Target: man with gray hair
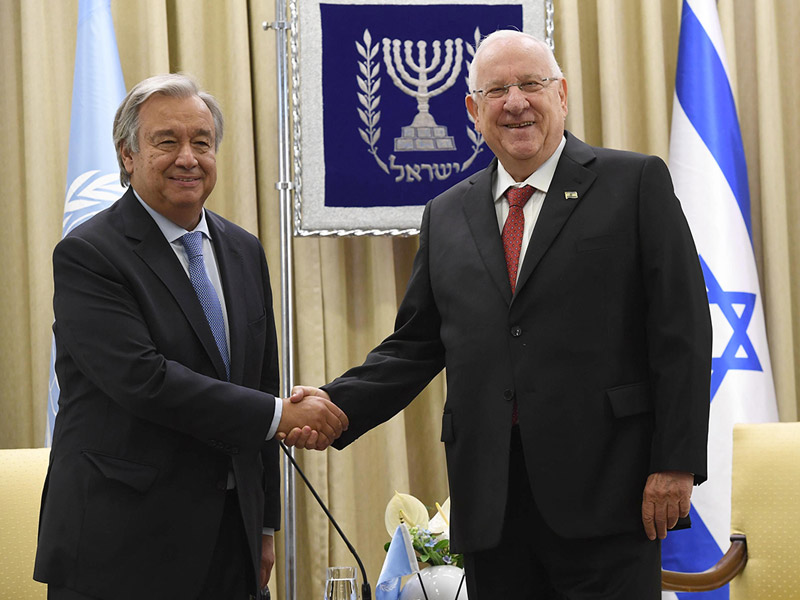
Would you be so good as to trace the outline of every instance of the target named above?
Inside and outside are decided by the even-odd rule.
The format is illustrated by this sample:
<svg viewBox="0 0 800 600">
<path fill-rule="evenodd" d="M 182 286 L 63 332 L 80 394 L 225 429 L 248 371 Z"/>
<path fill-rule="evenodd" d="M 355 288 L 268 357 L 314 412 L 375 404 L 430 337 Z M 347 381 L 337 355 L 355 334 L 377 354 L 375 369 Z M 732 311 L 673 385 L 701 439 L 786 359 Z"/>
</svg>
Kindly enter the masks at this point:
<svg viewBox="0 0 800 600">
<path fill-rule="evenodd" d="M 464 554 L 469 600 L 601 600 L 657 600 L 660 596 L 660 540 L 689 511 L 692 485 L 705 480 L 711 358 L 710 316 L 702 273 L 691 235 L 663 161 L 656 157 L 589 146 L 565 130 L 567 83 L 548 45 L 523 33 L 503 30 L 486 37 L 473 58 L 466 107 L 497 160 L 427 203 L 421 226 L 420 246 L 393 333 L 367 356 L 366 361 L 320 389 L 301 388 L 306 397 L 330 398 L 347 413 L 351 426 L 334 445 L 340 448 L 404 408 L 444 366 L 448 383 L 442 422 L 451 496 L 451 546 Z M 326 445 L 310 429 L 290 432 L 289 442 L 320 448 Z"/>
<path fill-rule="evenodd" d="M 216 182 L 216 155 L 223 133 L 223 117 L 217 101 L 184 74 L 154 76 L 136 85 L 118 108 L 113 128 L 122 183 L 130 188 L 114 205 L 75 229 L 57 245 L 53 255 L 56 367 L 61 390 L 48 473 L 43 494 L 34 579 L 48 583 L 48 598 L 59 600 L 181 599 L 246 600 L 267 583 L 274 561 L 273 534 L 280 520 L 277 434 L 305 425 L 327 440 L 334 440 L 348 424 L 343 412 L 327 400 L 295 403 L 278 397 L 278 363 L 270 281 L 263 249 L 256 237 L 203 207 Z"/>
</svg>

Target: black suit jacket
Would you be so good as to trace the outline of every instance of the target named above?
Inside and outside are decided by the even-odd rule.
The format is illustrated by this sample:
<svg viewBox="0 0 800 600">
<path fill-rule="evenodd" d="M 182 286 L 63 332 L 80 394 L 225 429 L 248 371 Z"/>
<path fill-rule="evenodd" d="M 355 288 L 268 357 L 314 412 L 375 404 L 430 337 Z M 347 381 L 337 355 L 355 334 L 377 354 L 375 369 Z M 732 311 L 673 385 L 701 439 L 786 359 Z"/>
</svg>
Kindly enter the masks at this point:
<svg viewBox="0 0 800 600">
<path fill-rule="evenodd" d="M 350 418 L 350 427 L 336 444 L 341 448 L 406 406 L 441 368 L 446 366 L 447 394 L 442 423 L 451 495 L 451 538 L 455 550 L 469 552 L 492 548 L 499 542 L 506 503 L 512 400 L 519 402 L 519 424 L 536 505 L 552 529 L 565 537 L 589 537 L 641 530 L 641 497 L 648 473 L 672 469 L 693 472 L 698 483 L 705 479 L 711 360 L 711 325 L 704 283 L 695 248 L 664 162 L 655 157 L 591 147 L 567 133 L 567 140 L 529 244 L 513 298 L 509 287 L 500 232 L 490 192 L 497 162 L 432 200 L 425 209 L 417 254 L 408 287 L 397 316 L 395 332 L 367 356 L 366 362 L 324 388 Z"/>
<path fill-rule="evenodd" d="M 196 598 L 208 569 L 224 505 L 228 471 L 233 470 L 254 569 L 258 573 L 262 526 L 279 526 L 279 468 L 276 442 L 264 441 L 273 416 L 278 384 L 278 363 L 269 274 L 259 240 L 232 223 L 206 210 L 225 296 L 230 333 L 231 381 L 227 383 L 224 365 L 190 280 L 158 227 L 129 190 L 116 204 L 76 229 L 57 245 L 54 253 L 56 369 L 61 390 L 49 468 L 43 495 L 35 573 L 36 580 L 74 589 L 94 597 L 119 599 Z"/>
</svg>

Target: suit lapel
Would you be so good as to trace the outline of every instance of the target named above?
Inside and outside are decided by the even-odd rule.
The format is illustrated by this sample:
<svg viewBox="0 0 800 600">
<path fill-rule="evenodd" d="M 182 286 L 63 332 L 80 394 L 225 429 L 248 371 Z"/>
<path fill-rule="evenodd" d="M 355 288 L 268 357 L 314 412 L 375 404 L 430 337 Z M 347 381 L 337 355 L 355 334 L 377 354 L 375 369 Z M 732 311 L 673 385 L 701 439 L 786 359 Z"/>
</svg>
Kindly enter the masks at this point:
<svg viewBox="0 0 800 600">
<path fill-rule="evenodd" d="M 492 183 L 497 167 L 496 157 L 488 167 L 473 176 L 472 185 L 464 196 L 463 201 L 463 208 L 469 228 L 485 266 L 496 286 L 508 304 L 511 300 L 511 292 L 506 267 L 505 257 L 496 213 L 492 197 Z"/>
<path fill-rule="evenodd" d="M 243 380 L 245 359 L 245 340 L 247 333 L 247 314 L 245 293 L 242 288 L 244 277 L 242 255 L 236 242 L 231 235 L 226 235 L 226 225 L 225 221 L 213 213 L 207 210 L 206 215 L 210 233 L 212 237 L 219 269 L 225 300 L 229 331 L 229 339 L 231 370 L 230 374 L 231 382 L 239 383 Z"/>
<path fill-rule="evenodd" d="M 139 203 L 130 187 L 120 201 L 126 236 L 139 242 L 133 250 L 156 275 L 175 299 L 200 341 L 203 348 L 212 361 L 219 378 L 226 379 L 225 367 L 204 312 L 189 278 L 182 267 L 171 246 L 151 217 Z"/>
<path fill-rule="evenodd" d="M 594 153 L 588 145 L 567 133 L 567 142 L 560 158 L 529 243 L 518 279 L 516 289 L 518 294 L 529 278 L 544 255 L 552 244 L 574 210 L 596 178 L 596 174 L 584 166 L 594 158 Z"/>
</svg>

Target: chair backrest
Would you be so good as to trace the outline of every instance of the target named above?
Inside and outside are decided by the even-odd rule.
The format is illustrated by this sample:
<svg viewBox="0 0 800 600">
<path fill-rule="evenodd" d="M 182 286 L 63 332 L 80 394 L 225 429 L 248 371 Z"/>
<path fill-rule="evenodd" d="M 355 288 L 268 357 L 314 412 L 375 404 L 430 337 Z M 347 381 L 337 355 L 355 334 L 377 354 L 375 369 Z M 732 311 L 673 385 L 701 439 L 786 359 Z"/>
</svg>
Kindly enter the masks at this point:
<svg viewBox="0 0 800 600">
<path fill-rule="evenodd" d="M 730 584 L 731 600 L 788 600 L 800 598 L 800 458 L 800 423 L 767 423 L 763 424 L 743 424 L 734 426 L 733 449 L 731 533 L 746 535 L 748 557 L 746 567 Z"/>
<path fill-rule="evenodd" d="M 38 521 L 41 496 L 49 458 L 49 448 L 37 449 L 0 449 L 0 600 L 14 600 L 45 599 L 47 594 L 46 586 L 32 579 L 37 540 Z"/>
</svg>

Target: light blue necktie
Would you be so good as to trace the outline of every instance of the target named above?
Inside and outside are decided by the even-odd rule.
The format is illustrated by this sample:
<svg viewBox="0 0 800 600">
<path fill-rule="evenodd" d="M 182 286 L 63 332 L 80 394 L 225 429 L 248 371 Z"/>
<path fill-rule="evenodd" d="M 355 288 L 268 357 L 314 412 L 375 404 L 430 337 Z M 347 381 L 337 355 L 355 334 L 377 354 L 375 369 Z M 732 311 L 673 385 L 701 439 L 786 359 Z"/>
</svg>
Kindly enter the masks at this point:
<svg viewBox="0 0 800 600">
<path fill-rule="evenodd" d="M 207 319 L 224 363 L 228 380 L 230 379 L 230 367 L 223 312 L 219 298 L 207 274 L 204 261 L 202 248 L 203 242 L 203 232 L 195 231 L 183 235 L 180 239 L 187 253 L 189 264 L 189 273 L 191 281 Z"/>
</svg>

